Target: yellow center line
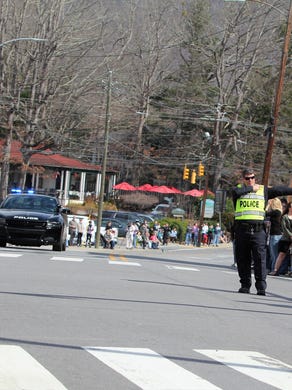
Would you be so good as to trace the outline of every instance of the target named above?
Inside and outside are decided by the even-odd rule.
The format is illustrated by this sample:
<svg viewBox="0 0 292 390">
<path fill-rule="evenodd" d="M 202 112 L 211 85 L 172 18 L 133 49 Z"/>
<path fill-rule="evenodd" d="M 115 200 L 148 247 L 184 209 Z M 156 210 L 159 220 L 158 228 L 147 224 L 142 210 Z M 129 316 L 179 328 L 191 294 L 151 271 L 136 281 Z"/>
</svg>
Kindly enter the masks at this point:
<svg viewBox="0 0 292 390">
<path fill-rule="evenodd" d="M 120 259 L 123 261 L 128 261 L 128 259 L 124 256 L 120 255 Z"/>
</svg>

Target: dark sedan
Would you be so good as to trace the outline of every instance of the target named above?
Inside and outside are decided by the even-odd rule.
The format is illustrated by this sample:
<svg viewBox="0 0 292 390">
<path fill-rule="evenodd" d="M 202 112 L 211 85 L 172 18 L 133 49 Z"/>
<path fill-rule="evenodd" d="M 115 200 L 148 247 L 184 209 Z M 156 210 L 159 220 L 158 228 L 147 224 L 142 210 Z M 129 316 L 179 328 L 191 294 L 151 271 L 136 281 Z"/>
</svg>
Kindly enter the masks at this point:
<svg viewBox="0 0 292 390">
<path fill-rule="evenodd" d="M 51 196 L 32 194 L 14 194 L 7 197 L 0 205 L 0 247 L 5 247 L 7 243 L 24 246 L 31 246 L 52 245 L 54 251 L 66 251 L 67 219 L 66 213 L 70 211 L 67 209 L 63 209 L 56 198 Z"/>
</svg>

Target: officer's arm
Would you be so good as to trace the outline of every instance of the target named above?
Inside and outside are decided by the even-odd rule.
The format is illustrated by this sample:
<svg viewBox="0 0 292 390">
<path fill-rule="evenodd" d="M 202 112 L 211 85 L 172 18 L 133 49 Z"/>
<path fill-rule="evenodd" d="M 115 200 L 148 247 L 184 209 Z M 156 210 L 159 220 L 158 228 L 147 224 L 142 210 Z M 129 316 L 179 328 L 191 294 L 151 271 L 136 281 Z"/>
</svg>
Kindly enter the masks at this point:
<svg viewBox="0 0 292 390">
<path fill-rule="evenodd" d="M 236 203 L 237 199 L 241 197 L 243 195 L 247 193 L 252 191 L 253 189 L 253 187 L 251 186 L 237 186 L 232 188 L 232 196 L 234 208 L 236 207 Z"/>
<path fill-rule="evenodd" d="M 268 187 L 267 191 L 268 195 L 268 199 L 270 199 L 281 196 L 292 195 L 292 187 L 282 186 L 277 186 L 273 187 Z"/>
<path fill-rule="evenodd" d="M 251 186 L 242 186 L 240 187 L 235 187 L 232 189 L 233 197 L 238 198 L 241 196 L 253 191 L 253 187 Z"/>
</svg>

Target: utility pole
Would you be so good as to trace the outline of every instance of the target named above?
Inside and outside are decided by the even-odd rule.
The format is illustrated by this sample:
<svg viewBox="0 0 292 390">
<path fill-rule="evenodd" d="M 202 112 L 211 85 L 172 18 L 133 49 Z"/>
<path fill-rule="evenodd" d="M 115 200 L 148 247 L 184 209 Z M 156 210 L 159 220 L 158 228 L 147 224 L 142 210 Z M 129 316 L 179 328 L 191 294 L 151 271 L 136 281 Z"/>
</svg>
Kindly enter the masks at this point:
<svg viewBox="0 0 292 390">
<path fill-rule="evenodd" d="M 283 50 L 279 77 L 274 106 L 273 116 L 270 121 L 271 126 L 270 126 L 268 134 L 268 140 L 265 158 L 263 172 L 262 182 L 266 187 L 268 184 L 273 150 L 277 128 L 281 101 L 284 82 L 284 79 L 288 57 L 289 46 L 292 29 L 292 0 L 290 0 L 289 14 L 288 14 L 286 34 L 285 37 Z M 282 10 L 274 5 L 262 0 L 223 0 L 226 2 L 256 2 L 265 5 L 274 9 L 283 14 Z"/>
<path fill-rule="evenodd" d="M 290 6 L 289 13 L 287 23 L 287 27 L 282 56 L 280 72 L 279 77 L 274 106 L 273 118 L 271 118 L 271 127 L 268 133 L 268 141 L 265 158 L 263 171 L 262 184 L 266 186 L 268 185 L 273 150 L 277 128 L 279 115 L 279 111 L 281 102 L 284 80 L 285 73 L 288 56 L 289 46 L 292 29 L 292 0 L 290 0 Z"/>
<path fill-rule="evenodd" d="M 102 168 L 101 183 L 99 195 L 98 208 L 98 212 L 97 227 L 95 241 L 95 247 L 98 248 L 100 243 L 100 236 L 102 216 L 103 206 L 103 201 L 105 189 L 105 182 L 107 163 L 108 144 L 109 140 L 109 128 L 111 116 L 110 111 L 111 99 L 112 77 L 112 71 L 109 71 L 107 91 L 106 114 L 105 126 L 104 141 L 104 151 L 102 163 Z"/>
<path fill-rule="evenodd" d="M 213 132 L 210 149 L 210 159 L 208 163 L 206 168 L 205 185 L 202 202 L 201 205 L 201 211 L 199 223 L 199 241 L 198 246 L 201 246 L 202 232 L 202 224 L 203 226 L 205 212 L 207 196 L 208 196 L 209 187 L 210 171 L 213 164 L 214 166 L 214 149 L 215 145 L 218 145 L 219 141 L 220 120 L 224 115 L 222 112 L 222 107 L 220 103 L 218 103 L 216 109 L 216 115 Z"/>
</svg>

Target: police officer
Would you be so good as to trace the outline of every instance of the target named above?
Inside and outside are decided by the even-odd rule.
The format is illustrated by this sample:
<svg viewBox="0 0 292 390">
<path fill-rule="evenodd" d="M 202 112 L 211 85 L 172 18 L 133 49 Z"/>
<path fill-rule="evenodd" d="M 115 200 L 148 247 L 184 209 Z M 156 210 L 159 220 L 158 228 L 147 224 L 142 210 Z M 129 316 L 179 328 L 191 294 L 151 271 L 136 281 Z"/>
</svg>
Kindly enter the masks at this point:
<svg viewBox="0 0 292 390">
<path fill-rule="evenodd" d="M 257 295 L 265 295 L 266 285 L 266 245 L 267 239 L 264 222 L 266 205 L 269 199 L 285 195 L 292 195 L 292 188 L 284 186 L 266 187 L 262 185 L 256 184 L 256 180 L 254 170 L 246 168 L 242 173 L 243 183 L 238 185 L 232 189 L 233 202 L 235 210 L 234 225 L 234 231 L 236 243 L 235 250 L 235 254 L 237 261 L 237 267 L 241 285 L 238 291 L 240 293 L 249 293 L 251 285 L 251 264 L 253 259 L 254 266 L 255 286 L 257 290 Z"/>
</svg>

